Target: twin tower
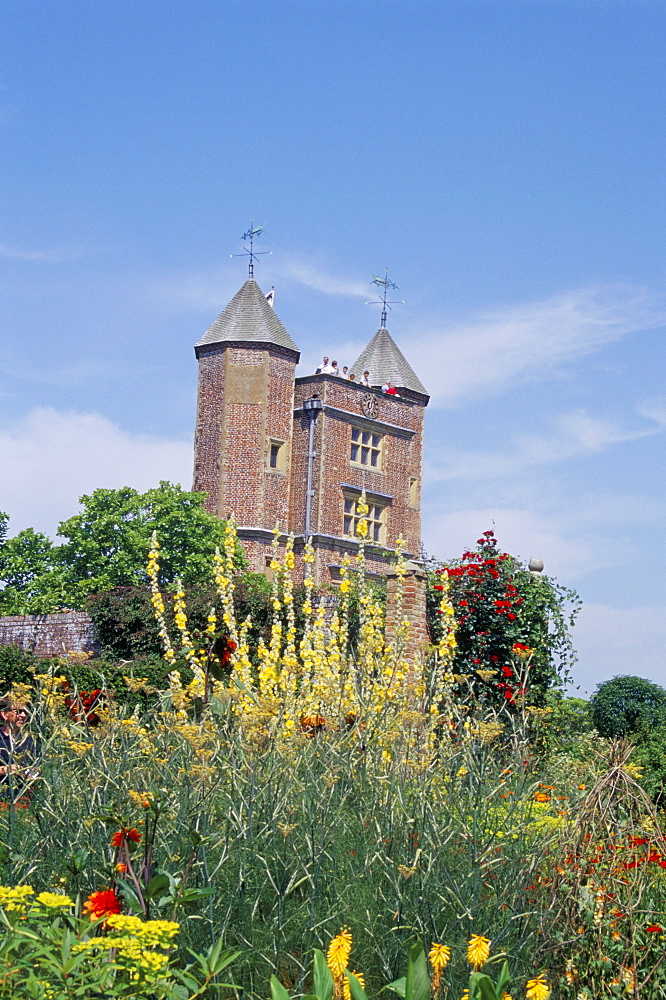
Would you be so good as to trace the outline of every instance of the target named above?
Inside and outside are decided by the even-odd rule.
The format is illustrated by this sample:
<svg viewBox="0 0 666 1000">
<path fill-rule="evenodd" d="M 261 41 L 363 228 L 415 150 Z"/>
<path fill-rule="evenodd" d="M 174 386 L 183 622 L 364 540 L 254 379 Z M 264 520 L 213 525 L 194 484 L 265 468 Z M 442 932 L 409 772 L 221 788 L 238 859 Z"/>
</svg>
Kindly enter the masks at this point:
<svg viewBox="0 0 666 1000">
<path fill-rule="evenodd" d="M 343 557 L 357 554 L 356 504 L 364 489 L 369 507 L 366 555 L 368 574 L 382 576 L 389 570 L 397 538 L 403 538 L 407 555 L 418 556 L 420 549 L 420 513 L 423 419 L 429 395 L 383 325 L 351 368 L 356 382 L 327 374 L 294 376 L 301 353 L 256 282 L 250 277 L 195 346 L 199 372 L 194 477 L 194 489 L 207 494 L 206 509 L 222 518 L 234 512 L 241 540 L 253 570 L 267 572 L 274 528 L 294 534 L 297 565 L 303 573 L 300 555 L 309 537 L 315 549 L 314 577 L 317 585 L 336 584 Z M 381 387 L 390 382 L 397 390 L 395 395 L 384 393 Z M 359 383 L 367 369 L 370 387 Z"/>
</svg>

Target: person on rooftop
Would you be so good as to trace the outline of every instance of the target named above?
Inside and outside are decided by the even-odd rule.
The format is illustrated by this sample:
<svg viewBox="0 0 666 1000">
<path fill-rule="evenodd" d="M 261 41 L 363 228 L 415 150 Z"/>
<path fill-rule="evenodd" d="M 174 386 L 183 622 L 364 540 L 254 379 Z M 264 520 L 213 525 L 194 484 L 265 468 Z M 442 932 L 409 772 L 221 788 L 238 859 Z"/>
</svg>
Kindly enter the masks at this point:
<svg viewBox="0 0 666 1000">
<path fill-rule="evenodd" d="M 361 380 L 361 384 L 369 387 L 370 386 L 369 375 L 369 370 L 368 372 L 367 370 L 363 372 L 363 375 Z"/>
<path fill-rule="evenodd" d="M 397 395 L 397 390 L 392 382 L 388 381 L 383 387 L 382 385 L 382 391 L 386 394 Z"/>
</svg>

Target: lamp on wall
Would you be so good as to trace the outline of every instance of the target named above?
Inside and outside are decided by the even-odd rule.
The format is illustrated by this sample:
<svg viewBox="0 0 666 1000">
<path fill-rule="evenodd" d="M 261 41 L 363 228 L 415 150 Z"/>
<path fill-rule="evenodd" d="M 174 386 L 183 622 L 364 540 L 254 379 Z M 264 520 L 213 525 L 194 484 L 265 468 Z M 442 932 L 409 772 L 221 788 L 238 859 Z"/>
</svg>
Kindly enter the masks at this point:
<svg viewBox="0 0 666 1000">
<path fill-rule="evenodd" d="M 323 409 L 324 403 L 315 392 L 310 398 L 304 400 L 302 405 L 309 418 L 308 459 L 307 472 L 305 528 L 305 537 L 306 541 L 311 537 L 311 521 L 312 499 L 314 495 L 313 482 L 314 444 L 314 429 L 318 415 Z"/>
</svg>

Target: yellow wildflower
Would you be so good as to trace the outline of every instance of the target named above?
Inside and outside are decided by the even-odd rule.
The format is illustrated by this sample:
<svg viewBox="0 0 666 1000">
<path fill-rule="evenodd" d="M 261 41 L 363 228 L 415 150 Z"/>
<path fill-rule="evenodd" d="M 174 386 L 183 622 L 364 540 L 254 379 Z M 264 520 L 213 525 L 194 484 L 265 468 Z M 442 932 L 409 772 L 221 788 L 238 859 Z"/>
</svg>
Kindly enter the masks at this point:
<svg viewBox="0 0 666 1000">
<path fill-rule="evenodd" d="M 345 975 L 343 986 L 343 1000 L 351 1000 L 351 990 L 348 977 L 349 976 Z M 355 971 L 351 972 L 359 982 L 362 989 L 365 989 L 365 981 L 363 973 Z"/>
<path fill-rule="evenodd" d="M 26 908 L 28 896 L 34 895 L 34 891 L 31 886 L 27 885 L 14 887 L 16 888 L 0 886 L 0 907 L 7 912 L 15 911 L 19 912 L 23 912 Z"/>
<path fill-rule="evenodd" d="M 332 939 L 328 949 L 326 959 L 328 967 L 334 979 L 340 979 L 348 965 L 349 957 L 352 945 L 352 937 L 351 932 L 344 927 L 337 936 Z"/>
<path fill-rule="evenodd" d="M 429 955 L 429 959 L 433 969 L 444 969 L 449 962 L 451 957 L 451 951 L 449 947 L 443 944 L 433 943 Z"/>
<path fill-rule="evenodd" d="M 444 944 L 433 943 L 429 953 L 429 958 L 433 971 L 431 979 L 431 993 L 436 995 L 439 990 L 443 971 L 450 960 L 451 954 L 450 948 Z"/>
<path fill-rule="evenodd" d="M 73 905 L 73 901 L 69 896 L 46 891 L 38 894 L 37 901 L 48 908 L 56 909 L 60 907 L 70 907 Z"/>
<path fill-rule="evenodd" d="M 550 996 L 550 989 L 546 981 L 545 974 L 541 974 L 527 982 L 526 991 L 526 996 L 527 1000 L 547 1000 Z"/>
<path fill-rule="evenodd" d="M 490 940 L 483 936 L 479 935 L 472 935 L 468 943 L 467 952 L 467 957 L 470 964 L 477 970 L 487 962 L 490 954 Z"/>
</svg>

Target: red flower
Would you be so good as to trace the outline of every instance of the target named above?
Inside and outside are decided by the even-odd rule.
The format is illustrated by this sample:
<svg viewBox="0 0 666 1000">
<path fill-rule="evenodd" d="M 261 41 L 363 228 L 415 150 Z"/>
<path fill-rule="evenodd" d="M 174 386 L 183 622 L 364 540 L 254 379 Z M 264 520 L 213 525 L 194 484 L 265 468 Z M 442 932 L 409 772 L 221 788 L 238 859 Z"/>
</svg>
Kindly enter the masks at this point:
<svg viewBox="0 0 666 1000">
<path fill-rule="evenodd" d="M 663 929 L 660 925 L 656 924 L 652 924 L 646 927 L 646 932 L 651 933 L 662 933 Z"/>
<path fill-rule="evenodd" d="M 92 919 L 97 919 L 106 918 L 114 914 L 119 914 L 121 911 L 120 901 L 113 889 L 107 889 L 90 894 L 83 906 L 83 912 L 90 915 Z"/>
<path fill-rule="evenodd" d="M 120 847 L 123 841 L 132 841 L 138 844 L 141 840 L 141 835 L 136 828 L 123 828 L 114 833 L 110 842 L 112 847 Z"/>
</svg>

